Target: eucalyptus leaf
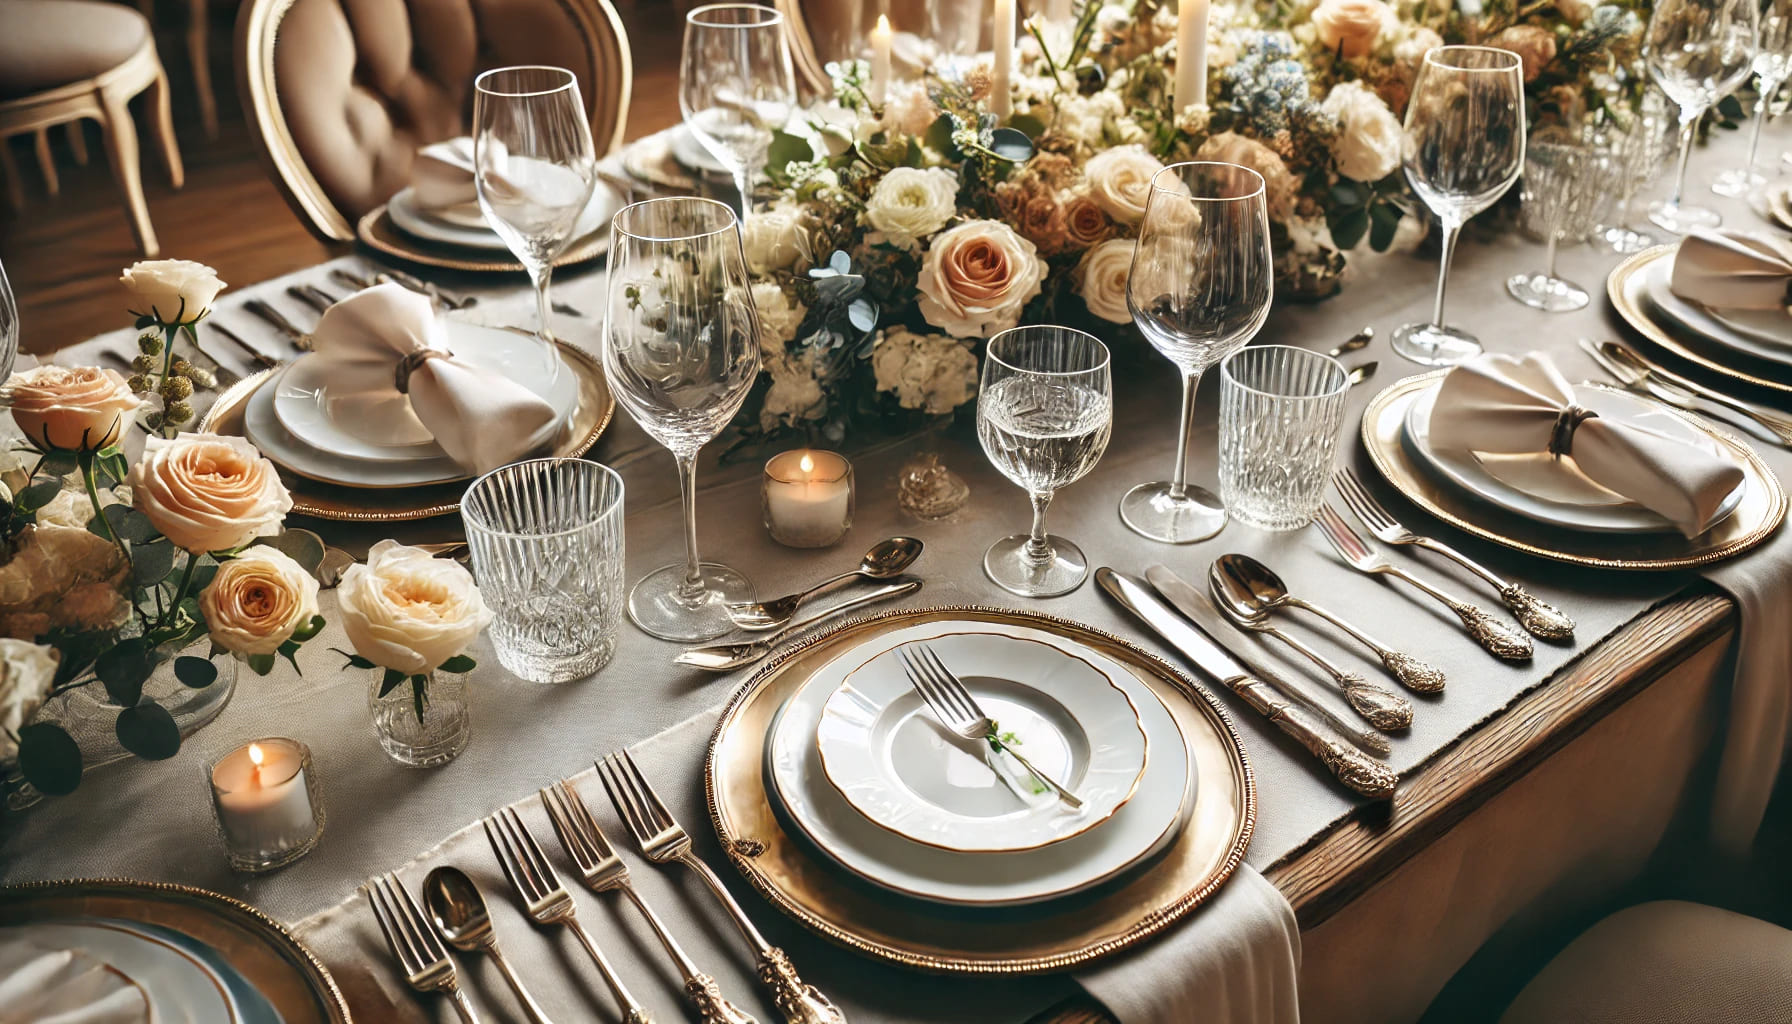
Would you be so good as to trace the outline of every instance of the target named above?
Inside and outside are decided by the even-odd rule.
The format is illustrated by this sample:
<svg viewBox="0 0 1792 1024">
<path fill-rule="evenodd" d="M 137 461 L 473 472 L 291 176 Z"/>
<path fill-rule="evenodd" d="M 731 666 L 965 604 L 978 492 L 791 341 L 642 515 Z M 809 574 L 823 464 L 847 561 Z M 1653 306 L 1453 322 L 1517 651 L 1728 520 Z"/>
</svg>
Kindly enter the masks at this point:
<svg viewBox="0 0 1792 1024">
<path fill-rule="evenodd" d="M 184 685 L 194 689 L 202 689 L 214 683 L 218 676 L 218 669 L 208 659 L 194 656 L 180 656 L 175 659 L 173 667 L 176 678 Z"/>
<path fill-rule="evenodd" d="M 134 580 L 138 586 L 146 588 L 153 587 L 167 579 L 173 570 L 174 560 L 174 546 L 165 540 L 157 543 L 137 543 L 132 546 L 132 568 Z"/>
<path fill-rule="evenodd" d="M 286 529 L 279 535 L 257 539 L 254 545 L 267 546 L 286 554 L 308 572 L 314 574 L 323 559 L 326 545 L 317 534 L 304 529 Z"/>
<path fill-rule="evenodd" d="M 449 659 L 441 664 L 438 670 L 451 673 L 464 673 L 472 671 L 477 665 L 476 660 L 464 654 Z"/>
<path fill-rule="evenodd" d="M 1365 207 L 1357 207 L 1333 211 L 1328 220 L 1334 242 L 1340 250 L 1347 250 L 1356 246 L 1367 232 L 1370 226 L 1370 214 Z"/>
<path fill-rule="evenodd" d="M 137 704 L 141 698 L 142 686 L 152 673 L 156 664 L 155 650 L 148 641 L 141 637 L 132 637 L 122 641 L 97 656 L 93 669 L 115 705 L 128 708 Z"/>
<path fill-rule="evenodd" d="M 83 766 L 82 756 L 78 744 L 62 728 L 52 723 L 35 723 L 19 727 L 19 767 L 26 780 L 43 794 L 58 796 L 73 792 L 81 781 Z"/>
<path fill-rule="evenodd" d="M 181 742 L 179 729 L 170 713 L 160 705 L 150 702 L 122 710 L 115 724 L 115 731 L 120 744 L 129 751 L 146 760 L 160 760 L 169 758 L 178 752 Z"/>
<path fill-rule="evenodd" d="M 29 485 L 17 493 L 14 499 L 15 506 L 24 511 L 34 511 L 46 505 L 63 490 L 63 481 L 59 478 L 52 478 Z"/>
<path fill-rule="evenodd" d="M 135 543 L 148 541 L 157 536 L 157 532 L 146 516 L 132 508 L 118 504 L 105 506 L 101 513 L 116 534 L 121 538 Z M 99 533 L 96 523 L 89 526 L 92 532 Z"/>
<path fill-rule="evenodd" d="M 869 332 L 876 328 L 878 315 L 878 308 L 866 299 L 860 298 L 850 304 L 847 311 L 849 320 L 855 328 L 862 332 Z"/>
<path fill-rule="evenodd" d="M 270 654 L 249 655 L 245 660 L 248 667 L 258 675 L 265 676 L 271 672 L 275 663 L 275 656 Z"/>
<path fill-rule="evenodd" d="M 1011 115 L 1008 122 L 1009 127 L 1023 133 L 1031 139 L 1037 138 L 1045 133 L 1047 127 L 1042 120 L 1029 113 Z"/>
<path fill-rule="evenodd" d="M 385 697 L 392 689 L 406 678 L 405 674 L 395 669 L 386 668 L 383 675 L 378 696 Z"/>
<path fill-rule="evenodd" d="M 1032 157 L 1034 148 L 1031 138 L 1025 133 L 1010 127 L 995 128 L 990 134 L 989 149 L 999 156 L 1015 163 L 1024 163 Z"/>
<path fill-rule="evenodd" d="M 1344 179 L 1333 185 L 1330 191 L 1333 202 L 1340 207 L 1354 207 L 1363 205 L 1365 201 L 1365 191 L 1362 185 L 1352 180 Z"/>
<path fill-rule="evenodd" d="M 1402 214 L 1398 208 L 1388 203 L 1378 202 L 1369 207 L 1371 226 L 1369 237 L 1371 248 L 1377 252 L 1385 252 L 1394 240 Z"/>
<path fill-rule="evenodd" d="M 958 123 L 954 116 L 948 113 L 942 113 L 928 128 L 922 137 L 928 147 L 945 156 L 956 155 L 957 149 L 952 140 L 953 135 L 957 129 Z"/>
<path fill-rule="evenodd" d="M 205 556 L 193 572 L 189 593 L 196 594 L 203 592 L 210 584 L 217 575 L 219 568 L 218 563 Z"/>
</svg>

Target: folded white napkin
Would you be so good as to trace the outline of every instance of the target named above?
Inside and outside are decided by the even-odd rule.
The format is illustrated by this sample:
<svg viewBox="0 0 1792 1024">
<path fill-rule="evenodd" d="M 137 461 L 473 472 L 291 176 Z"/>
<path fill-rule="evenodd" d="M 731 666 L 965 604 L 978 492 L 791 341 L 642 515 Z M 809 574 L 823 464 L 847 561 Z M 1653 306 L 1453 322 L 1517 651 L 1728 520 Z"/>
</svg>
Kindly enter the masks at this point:
<svg viewBox="0 0 1792 1024">
<path fill-rule="evenodd" d="M 1675 254 L 1669 286 L 1678 297 L 1716 309 L 1740 309 L 1785 310 L 1792 306 L 1792 244 L 1737 232 L 1721 232 L 1695 229 L 1682 240 Z"/>
<path fill-rule="evenodd" d="M 358 424 L 357 435 L 401 437 L 416 419 L 453 460 L 472 473 L 483 473 L 526 455 L 537 434 L 555 420 L 558 412 L 547 402 L 510 378 L 480 371 L 454 358 L 447 335 L 427 297 L 395 284 L 381 284 L 337 302 L 324 313 L 312 336 L 316 359 L 323 363 L 334 416 Z"/>
<path fill-rule="evenodd" d="M 411 179 L 414 201 L 419 208 L 434 212 L 461 211 L 478 212 L 474 142 L 470 137 L 463 136 L 421 147 L 413 160 Z M 494 140 L 487 144 L 497 147 L 499 164 L 505 163 L 507 154 L 501 142 Z"/>
<path fill-rule="evenodd" d="M 10 934 L 0 932 L 0 1024 L 149 1024 L 154 1018 L 143 990 L 121 972 L 83 951 L 62 949 L 34 942 L 28 925 Z"/>
<path fill-rule="evenodd" d="M 1535 352 L 1521 357 L 1486 354 L 1455 367 L 1442 379 L 1429 427 L 1432 442 L 1441 448 L 1489 453 L 1549 452 L 1570 459 L 1591 480 L 1664 516 L 1689 538 L 1711 527 L 1722 502 L 1743 479 L 1741 466 L 1702 449 L 1644 427 L 1597 416 L 1576 404 L 1572 387 L 1544 355 Z"/>
</svg>

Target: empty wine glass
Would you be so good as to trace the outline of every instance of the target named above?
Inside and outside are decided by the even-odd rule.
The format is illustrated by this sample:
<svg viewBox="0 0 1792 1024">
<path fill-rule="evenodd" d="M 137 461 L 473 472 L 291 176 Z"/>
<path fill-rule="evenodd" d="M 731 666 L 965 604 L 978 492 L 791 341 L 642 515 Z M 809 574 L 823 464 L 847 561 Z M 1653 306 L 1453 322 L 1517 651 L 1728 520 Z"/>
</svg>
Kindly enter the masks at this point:
<svg viewBox="0 0 1792 1024">
<path fill-rule="evenodd" d="M 742 407 L 759 369 L 759 329 L 736 216 L 725 204 L 703 199 L 678 196 L 627 205 L 613 217 L 603 357 L 606 378 L 617 399 L 648 435 L 670 450 L 678 463 L 685 521 L 686 561 L 655 570 L 635 584 L 628 601 L 629 617 L 645 632 L 667 640 L 700 641 L 720 636 L 733 628 L 724 605 L 754 600 L 751 584 L 733 568 L 699 560 L 696 535 L 696 456 L 703 445 L 716 436 Z"/>
<path fill-rule="evenodd" d="M 1633 109 L 1625 112 L 1624 123 L 1605 125 L 1595 136 L 1595 146 L 1607 152 L 1612 160 L 1613 186 L 1612 221 L 1596 226 L 1597 236 L 1614 251 L 1624 254 L 1640 252 L 1657 244 L 1658 239 L 1647 231 L 1632 227 L 1637 196 L 1657 178 L 1668 151 L 1670 126 L 1674 116 L 1669 111 L 1667 97 L 1658 89 L 1652 87 L 1645 90 Z"/>
<path fill-rule="evenodd" d="M 19 345 L 19 319 L 16 303 L 2 264 L 0 264 L 0 381 L 4 381 L 10 374 L 15 363 Z"/>
<path fill-rule="evenodd" d="M 772 9 L 748 3 L 725 3 L 697 7 L 686 16 L 679 94 L 682 115 L 699 142 L 730 172 L 739 191 L 743 216 L 751 207 L 752 180 L 765 165 L 773 131 L 788 122 L 796 102 L 795 77 L 782 14 Z"/>
<path fill-rule="evenodd" d="M 1215 494 L 1187 483 L 1187 453 L 1197 387 L 1203 371 L 1249 343 L 1268 318 L 1273 288 L 1265 180 L 1251 169 L 1227 163 L 1193 162 L 1170 165 L 1154 174 L 1127 284 L 1127 301 L 1134 323 L 1157 350 L 1172 361 L 1181 373 L 1183 393 L 1173 479 L 1142 484 L 1125 493 L 1120 504 L 1121 519 L 1137 533 L 1166 543 L 1189 543 L 1213 536 L 1225 526 L 1226 512 Z"/>
<path fill-rule="evenodd" d="M 1686 173 L 1697 124 L 1706 111 L 1744 82 L 1753 61 L 1759 14 L 1756 0 L 1658 0 L 1646 31 L 1645 49 L 1647 65 L 1653 79 L 1678 107 L 1681 137 L 1675 185 L 1670 199 L 1650 204 L 1650 221 L 1669 231 L 1683 234 L 1695 227 L 1715 227 L 1723 222 L 1716 210 L 1683 204 Z"/>
<path fill-rule="evenodd" d="M 1751 66 L 1757 79 L 1758 95 L 1747 161 L 1743 167 L 1729 169 L 1720 174 L 1712 186 L 1712 192 L 1730 197 L 1741 196 L 1766 183 L 1766 178 L 1755 170 L 1761 136 L 1773 99 L 1788 77 L 1792 77 L 1792 0 L 1769 0 L 1760 14 L 1756 53 Z"/>
<path fill-rule="evenodd" d="M 1423 365 L 1455 365 L 1483 351 L 1474 335 L 1444 323 L 1447 276 L 1460 229 L 1467 220 L 1492 205 L 1513 185 L 1523 168 L 1526 130 L 1521 59 L 1510 51 L 1480 46 L 1443 46 L 1432 49 L 1424 57 L 1406 113 L 1402 153 L 1405 175 L 1419 197 L 1437 218 L 1442 229 L 1442 248 L 1432 321 L 1405 325 L 1393 332 L 1392 347 L 1396 353 Z"/>
<path fill-rule="evenodd" d="M 1059 326 L 1024 326 L 1003 331 L 988 341 L 977 405 L 978 436 L 986 455 L 1005 477 L 1028 492 L 1034 510 L 1030 533 L 1007 536 L 992 544 L 984 558 L 984 571 L 995 584 L 1021 596 L 1046 597 L 1067 593 L 1079 587 L 1088 575 L 1088 559 L 1072 541 L 1044 531 L 1045 513 L 1055 491 L 1083 477 L 1096 465 L 1108 444 L 1113 419 L 1108 349 L 1099 340 L 1081 331 Z"/>
<path fill-rule="evenodd" d="M 522 66 L 488 70 L 475 79 L 474 122 L 475 184 L 484 218 L 526 269 L 536 289 L 539 337 L 544 344 L 544 364 L 554 376 L 560 368 L 550 321 L 549 286 L 554 262 L 572 241 L 577 220 L 588 205 L 597 179 L 596 160 L 586 111 L 575 75 L 562 67 Z"/>
<path fill-rule="evenodd" d="M 1590 300 L 1584 287 L 1557 276 L 1557 259 L 1560 242 L 1566 238 L 1581 239 L 1590 229 L 1598 200 L 1604 193 L 1603 182 L 1595 181 L 1603 156 L 1590 148 L 1577 134 L 1558 125 L 1539 130 L 1527 140 L 1521 195 L 1528 221 L 1547 238 L 1545 268 L 1542 272 L 1516 274 L 1507 280 L 1508 293 L 1525 305 L 1556 313 L 1584 308 Z"/>
</svg>

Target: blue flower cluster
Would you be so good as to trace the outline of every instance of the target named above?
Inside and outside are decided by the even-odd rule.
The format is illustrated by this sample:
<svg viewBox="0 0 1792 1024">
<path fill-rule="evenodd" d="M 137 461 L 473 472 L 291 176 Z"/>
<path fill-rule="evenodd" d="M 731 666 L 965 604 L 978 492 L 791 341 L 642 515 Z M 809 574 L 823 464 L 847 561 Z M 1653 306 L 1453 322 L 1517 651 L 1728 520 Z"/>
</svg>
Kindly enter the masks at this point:
<svg viewBox="0 0 1792 1024">
<path fill-rule="evenodd" d="M 1289 129 L 1293 124 L 1319 116 L 1319 108 L 1312 96 L 1307 70 L 1297 57 L 1298 48 L 1292 37 L 1284 31 L 1243 30 L 1234 34 L 1240 49 L 1238 60 L 1223 71 L 1222 78 L 1232 105 L 1255 129 L 1254 134 L 1266 137 Z"/>
</svg>

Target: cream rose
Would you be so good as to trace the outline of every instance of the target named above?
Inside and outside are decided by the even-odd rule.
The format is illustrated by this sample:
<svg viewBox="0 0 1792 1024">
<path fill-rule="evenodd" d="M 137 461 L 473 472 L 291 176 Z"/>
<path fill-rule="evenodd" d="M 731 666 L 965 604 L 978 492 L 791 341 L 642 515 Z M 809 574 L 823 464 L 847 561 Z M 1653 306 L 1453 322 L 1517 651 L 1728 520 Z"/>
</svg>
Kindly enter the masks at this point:
<svg viewBox="0 0 1792 1024">
<path fill-rule="evenodd" d="M 939 334 L 917 334 L 902 327 L 892 327 L 883 331 L 871 357 L 876 389 L 893 393 L 903 408 L 922 410 L 933 415 L 947 414 L 976 395 L 979 370 L 977 358 L 963 342 Z"/>
<path fill-rule="evenodd" d="M 1487 45 L 1508 51 L 1518 56 L 1522 64 L 1524 81 L 1528 83 L 1535 80 L 1557 55 L 1557 43 L 1554 33 L 1540 26 L 1528 25 L 1516 25 L 1504 29 L 1490 40 Z"/>
<path fill-rule="evenodd" d="M 1444 45 L 1444 41 L 1438 33 L 1427 27 L 1418 27 L 1411 30 L 1405 37 L 1395 44 L 1393 56 L 1398 61 L 1416 66 L 1431 50 Z"/>
<path fill-rule="evenodd" d="M 1076 269 L 1076 290 L 1092 314 L 1110 322 L 1124 324 L 1132 322 L 1126 291 L 1135 245 L 1131 239 L 1116 239 L 1102 242 L 1089 250 L 1080 261 Z"/>
<path fill-rule="evenodd" d="M 784 346 L 794 339 L 807 311 L 803 304 L 788 297 L 780 285 L 770 282 L 757 282 L 752 285 L 751 293 L 758 316 L 761 330 L 759 341 L 763 358 L 782 353 Z"/>
<path fill-rule="evenodd" d="M 117 442 L 133 421 L 142 401 L 130 391 L 125 378 L 116 371 L 91 367 L 71 368 L 45 365 L 13 375 L 0 390 L 0 403 L 9 406 L 17 426 L 34 446 L 46 450 L 51 449 L 96 451 Z"/>
<path fill-rule="evenodd" d="M 1231 132 L 1225 132 L 1210 137 L 1198 149 L 1195 160 L 1237 164 L 1257 172 L 1265 181 L 1267 211 L 1271 222 L 1285 222 L 1292 214 L 1297 182 L 1280 155 L 1258 140 Z"/>
<path fill-rule="evenodd" d="M 1025 304 L 1040 293 L 1046 267 L 1033 243 L 999 221 L 973 220 L 936 235 L 923 260 L 918 282 L 920 313 L 928 323 L 958 337 L 984 337 L 1017 324 Z"/>
<path fill-rule="evenodd" d="M 743 250 L 750 271 L 757 276 L 765 276 L 791 267 L 809 256 L 808 237 L 801 208 L 792 204 L 777 204 L 748 216 L 745 220 L 742 231 Z"/>
<path fill-rule="evenodd" d="M 269 546 L 250 546 L 235 557 L 222 562 L 214 579 L 199 596 L 199 605 L 213 641 L 233 654 L 244 656 L 273 654 L 318 615 L 319 582 L 290 556 Z"/>
<path fill-rule="evenodd" d="M 184 432 L 173 439 L 149 437 L 142 457 L 128 475 L 134 507 L 148 518 L 152 525 L 178 547 L 194 554 L 239 548 L 258 537 L 278 534 L 292 502 L 272 463 L 244 438 Z"/>
<path fill-rule="evenodd" d="M 123 272 L 120 280 L 133 296 L 132 313 L 152 316 L 161 324 L 195 323 L 208 313 L 217 295 L 226 285 L 210 266 L 187 260 L 138 261 Z"/>
<path fill-rule="evenodd" d="M 1403 135 L 1402 126 L 1379 96 L 1359 82 L 1349 81 L 1334 86 L 1321 108 L 1339 122 L 1340 130 L 1332 144 L 1332 152 L 1341 175 L 1360 182 L 1376 182 L 1392 173 L 1400 166 Z"/>
<path fill-rule="evenodd" d="M 469 571 L 452 561 L 431 557 L 427 552 L 387 539 L 373 546 L 366 562 L 346 569 L 336 590 L 343 629 L 356 653 L 378 665 L 410 675 L 427 674 L 462 653 L 492 618 Z"/>
<path fill-rule="evenodd" d="M 1084 167 L 1084 175 L 1089 184 L 1091 198 L 1115 220 L 1123 224 L 1136 225 L 1143 219 L 1150 194 L 1150 181 L 1164 166 L 1140 145 L 1125 145 L 1106 150 L 1091 158 Z"/>
<path fill-rule="evenodd" d="M 1382 0 L 1322 0 L 1312 13 L 1311 20 L 1319 42 L 1327 49 L 1349 60 L 1358 59 L 1368 55 L 1382 32 L 1398 23 L 1392 11 Z"/>
<path fill-rule="evenodd" d="M 925 83 L 921 81 L 891 83 L 889 88 L 882 120 L 885 126 L 905 135 L 922 136 L 939 116 L 939 111 L 929 94 Z"/>
<path fill-rule="evenodd" d="M 959 184 L 954 172 L 941 168 L 922 168 L 899 167 L 888 172 L 878 183 L 866 201 L 864 220 L 872 227 L 886 235 L 892 243 L 905 247 L 912 247 L 944 227 L 957 211 L 956 200 Z"/>
<path fill-rule="evenodd" d="M 7 762 L 18 755 L 17 747 L 12 739 L 31 718 L 49 694 L 58 665 L 58 653 L 52 648 L 16 639 L 0 638 L 0 762 Z"/>
</svg>

